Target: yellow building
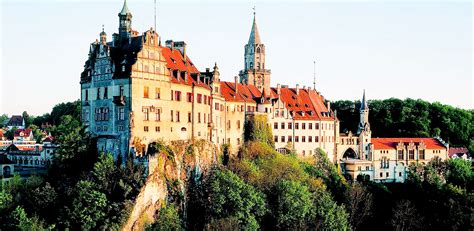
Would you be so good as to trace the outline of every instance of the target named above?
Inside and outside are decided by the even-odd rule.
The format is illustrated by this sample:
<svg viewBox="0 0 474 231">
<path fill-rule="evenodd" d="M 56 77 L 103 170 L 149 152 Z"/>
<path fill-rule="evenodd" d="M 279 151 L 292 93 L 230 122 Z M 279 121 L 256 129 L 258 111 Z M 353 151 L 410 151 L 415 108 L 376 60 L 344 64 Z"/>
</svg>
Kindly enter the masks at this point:
<svg viewBox="0 0 474 231">
<path fill-rule="evenodd" d="M 107 35 L 103 30 L 99 35 L 99 39 L 90 45 L 89 56 L 81 76 L 82 120 L 92 134 L 98 138 L 98 150 L 112 153 L 115 157 L 120 156 L 124 159 L 129 152 L 139 156 L 147 154 L 149 147 L 159 141 L 191 140 L 202 139 L 213 143 L 218 149 L 223 144 L 230 144 L 232 154 L 236 153 L 243 141 L 243 131 L 246 115 L 254 113 L 265 113 L 268 117 L 269 127 L 276 123 L 283 126 L 274 130 L 276 145 L 280 150 L 291 143 L 299 155 L 312 155 L 316 148 L 324 148 L 333 159 L 338 124 L 333 113 L 322 95 L 314 89 L 282 86 L 278 85 L 275 89 L 270 86 L 270 70 L 265 68 L 266 47 L 261 40 L 256 21 L 254 16 L 249 42 L 245 45 L 244 68 L 231 82 L 221 81 L 217 63 L 212 70 L 199 71 L 187 54 L 187 46 L 186 42 L 168 40 L 162 44 L 160 35 L 152 28 L 141 34 L 132 29 L 132 15 L 125 2 L 119 15 L 119 32 L 113 34 L 112 41 L 107 41 Z"/>
</svg>

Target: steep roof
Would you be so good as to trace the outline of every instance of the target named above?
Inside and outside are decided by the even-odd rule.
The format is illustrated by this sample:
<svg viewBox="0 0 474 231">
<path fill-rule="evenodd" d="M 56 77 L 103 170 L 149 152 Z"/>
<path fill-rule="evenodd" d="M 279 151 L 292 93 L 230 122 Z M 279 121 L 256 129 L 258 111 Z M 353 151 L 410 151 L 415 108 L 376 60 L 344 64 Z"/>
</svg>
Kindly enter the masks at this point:
<svg viewBox="0 0 474 231">
<path fill-rule="evenodd" d="M 235 92 L 236 86 L 235 88 L 236 84 L 232 82 L 228 82 L 222 81 L 220 82 L 221 92 L 222 96 L 224 97 L 226 101 L 233 102 L 247 102 L 256 103 L 255 99 L 261 95 L 261 93 L 258 89 L 258 88 L 253 85 L 246 85 L 238 83 L 237 84 L 237 93 Z"/>
<path fill-rule="evenodd" d="M 13 115 L 10 119 L 8 123 L 7 122 L 7 126 L 22 126 L 23 124 L 23 117 L 20 115 Z"/>
<path fill-rule="evenodd" d="M 446 149 L 446 147 L 438 140 L 434 138 L 372 138 L 371 141 L 373 143 L 374 147 L 375 150 L 388 149 L 396 149 L 397 145 L 401 142 L 407 145 L 411 142 L 415 143 L 415 145 L 419 145 L 422 141 L 425 144 L 427 149 Z"/>
<path fill-rule="evenodd" d="M 202 81 L 198 82 L 196 78 L 200 73 L 196 66 L 192 62 L 188 56 L 184 57 L 178 49 L 172 49 L 168 47 L 161 47 L 162 51 L 162 54 L 166 61 L 166 65 L 168 69 L 174 70 L 178 70 L 181 72 L 186 72 L 187 78 L 175 77 L 171 76 L 171 82 L 184 84 L 191 85 L 193 84 L 197 86 L 204 87 L 208 89 L 211 88 Z"/>
<path fill-rule="evenodd" d="M 124 4 L 122 9 L 120 13 L 118 14 L 123 15 L 131 14 L 129 8 L 128 10 L 127 1 L 128 0 L 124 0 Z"/>
<path fill-rule="evenodd" d="M 32 131 L 31 129 L 18 129 L 14 131 L 14 137 L 28 137 Z"/>
<path fill-rule="evenodd" d="M 256 20 L 255 14 L 254 16 L 253 23 L 249 39 L 248 44 L 261 44 L 261 42 L 257 25 Z"/>
</svg>

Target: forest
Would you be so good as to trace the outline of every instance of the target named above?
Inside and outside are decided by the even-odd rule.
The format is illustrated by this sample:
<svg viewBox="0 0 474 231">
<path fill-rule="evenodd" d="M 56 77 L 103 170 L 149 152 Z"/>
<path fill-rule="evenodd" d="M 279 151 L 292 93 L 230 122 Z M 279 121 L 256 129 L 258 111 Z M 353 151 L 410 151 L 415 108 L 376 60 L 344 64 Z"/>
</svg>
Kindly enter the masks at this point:
<svg viewBox="0 0 474 231">
<path fill-rule="evenodd" d="M 143 227 L 148 230 L 374 230 L 473 230 L 472 219 L 474 199 L 473 186 L 474 175 L 471 162 L 458 159 L 443 161 L 436 159 L 424 166 L 416 165 L 411 166 L 408 180 L 404 183 L 383 184 L 363 181 L 349 181 L 342 176 L 340 168 L 329 161 L 323 150 L 318 150 L 313 157 L 299 158 L 293 153 L 283 155 L 274 150 L 270 127 L 257 123 L 246 123 L 245 128 L 245 142 L 238 155 L 228 155 L 229 146 L 223 146 L 219 159 L 208 172 L 192 171 L 184 194 L 172 186 L 177 182 L 169 181 L 169 195 L 155 216 L 155 220 Z M 51 114 L 42 116 L 42 121 L 51 121 L 50 131 L 57 137 L 56 142 L 61 145 L 46 175 L 35 176 L 25 179 L 16 176 L 8 182 L 0 184 L 0 230 L 120 230 L 127 218 L 134 201 L 145 181 L 146 174 L 142 166 L 134 164 L 130 156 L 122 166 L 109 155 L 96 150 L 94 140 L 82 127 L 79 119 L 78 106 L 73 110 L 65 105 L 76 105 L 72 103 L 58 105 Z M 404 101 L 390 99 L 394 106 L 377 106 L 377 101 L 371 101 L 371 127 L 378 136 L 399 136 L 406 134 L 430 136 L 437 133 L 454 144 L 463 145 L 472 141 L 472 112 L 448 107 L 442 118 L 438 118 L 431 107 L 444 107 L 427 104 L 429 112 L 422 115 L 420 109 L 404 109 Z M 343 101 L 333 103 L 340 117 L 342 127 L 352 130 L 358 122 L 357 103 Z M 384 130 L 376 130 L 379 122 L 385 119 L 376 116 L 389 115 L 386 127 L 400 129 L 389 134 Z M 168 150 L 167 158 L 172 158 L 173 147 L 160 142 L 155 150 Z M 430 124 L 426 128 L 414 120 L 424 116 L 425 120 L 422 124 Z M 456 137 L 457 131 L 468 134 L 466 139 Z M 449 130 L 450 126 L 456 126 L 463 123 L 460 129 Z M 440 129 L 430 129 L 434 124 Z M 412 128 L 420 128 L 419 133 Z"/>
<path fill-rule="evenodd" d="M 470 153 L 474 153 L 474 109 L 467 110 L 453 107 L 436 102 L 432 103 L 419 99 L 416 100 L 408 98 L 404 100 L 393 98 L 382 100 L 371 100 L 368 102 L 369 106 L 369 121 L 372 132 L 372 137 L 432 137 L 439 136 L 453 147 L 458 147 L 463 146 L 469 149 Z M 337 111 L 337 117 L 340 121 L 340 132 L 356 132 L 359 121 L 359 115 L 360 101 L 353 101 L 344 100 L 331 102 L 331 109 Z"/>
</svg>

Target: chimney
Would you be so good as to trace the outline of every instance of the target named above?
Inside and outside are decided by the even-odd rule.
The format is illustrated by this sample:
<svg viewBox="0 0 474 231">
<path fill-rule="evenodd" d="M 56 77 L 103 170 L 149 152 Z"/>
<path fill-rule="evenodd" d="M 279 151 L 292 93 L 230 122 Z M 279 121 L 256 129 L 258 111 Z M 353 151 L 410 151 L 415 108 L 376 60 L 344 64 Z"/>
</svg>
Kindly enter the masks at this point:
<svg viewBox="0 0 474 231">
<path fill-rule="evenodd" d="M 281 85 L 279 84 L 277 84 L 277 93 L 279 97 L 281 93 Z"/>
<path fill-rule="evenodd" d="M 328 100 L 327 104 L 328 112 L 331 112 L 330 103 Z"/>
<path fill-rule="evenodd" d="M 183 57 L 183 59 L 186 63 L 186 43 L 183 41 L 176 41 L 175 43 L 174 41 L 173 47 L 179 50 Z"/>
<path fill-rule="evenodd" d="M 299 89 L 300 91 L 299 85 L 300 84 L 296 84 L 296 95 L 299 95 Z"/>
<path fill-rule="evenodd" d="M 171 49 L 175 48 L 174 47 L 174 43 L 173 40 L 169 40 L 165 41 L 165 46 Z"/>
<path fill-rule="evenodd" d="M 237 88 L 238 84 L 238 78 L 240 77 L 236 76 L 234 77 L 235 85 L 235 92 L 236 96 L 238 92 L 238 86 Z"/>
</svg>

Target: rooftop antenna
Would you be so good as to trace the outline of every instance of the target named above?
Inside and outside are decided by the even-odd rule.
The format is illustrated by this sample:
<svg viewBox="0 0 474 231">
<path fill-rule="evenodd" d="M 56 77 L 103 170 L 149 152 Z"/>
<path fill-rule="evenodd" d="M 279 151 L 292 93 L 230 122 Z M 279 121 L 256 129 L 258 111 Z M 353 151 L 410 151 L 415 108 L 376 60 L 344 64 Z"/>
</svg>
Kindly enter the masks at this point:
<svg viewBox="0 0 474 231">
<path fill-rule="evenodd" d="M 156 0 L 154 0 L 154 30 L 156 31 L 157 30 L 156 25 Z"/>
<path fill-rule="evenodd" d="M 316 63 L 317 62 L 313 61 L 314 74 L 313 81 L 313 88 L 316 92 Z"/>
</svg>

